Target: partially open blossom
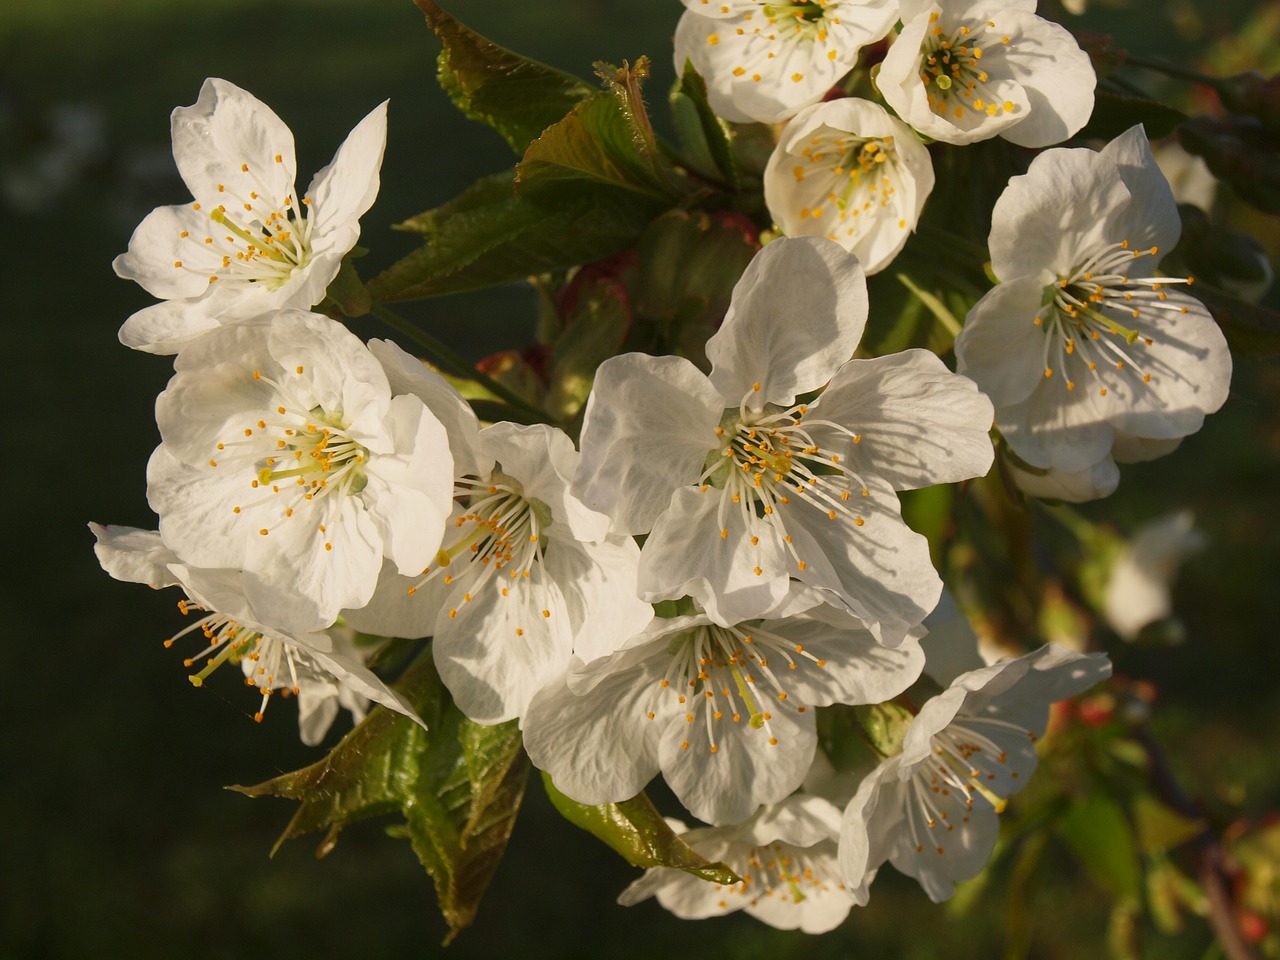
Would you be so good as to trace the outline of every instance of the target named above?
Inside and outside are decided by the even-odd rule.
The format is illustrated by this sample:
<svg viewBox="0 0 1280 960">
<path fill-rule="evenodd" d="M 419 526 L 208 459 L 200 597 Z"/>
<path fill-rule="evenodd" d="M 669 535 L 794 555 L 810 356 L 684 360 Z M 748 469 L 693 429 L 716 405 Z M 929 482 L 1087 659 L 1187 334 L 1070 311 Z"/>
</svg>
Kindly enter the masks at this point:
<svg viewBox="0 0 1280 960">
<path fill-rule="evenodd" d="M 329 165 L 316 174 L 305 194 L 297 192 L 294 142 L 290 130 L 264 103 L 227 80 L 207 79 L 194 106 L 175 108 L 172 117 L 173 154 L 180 173 L 194 199 L 192 203 L 156 208 L 135 230 L 126 253 L 116 258 L 113 268 L 120 277 L 134 280 L 163 302 L 136 312 L 119 331 L 123 344 L 152 353 L 174 354 L 189 340 L 218 326 L 286 307 L 308 308 L 318 304 L 359 235 L 359 220 L 376 198 L 386 134 L 386 102 L 378 106 L 354 128 Z"/>
<path fill-rule="evenodd" d="M 875 274 L 895 258 L 914 229 L 935 181 L 930 156 L 911 129 L 875 103 L 860 99 L 846 98 L 813 105 L 798 113 L 786 127 L 764 173 L 765 202 L 775 222 L 787 236 L 826 236 L 857 256 L 867 274 Z"/>
<path fill-rule="evenodd" d="M 653 609 L 635 595 L 639 550 L 631 539 L 609 535 L 609 518 L 586 508 L 568 489 L 578 457 L 568 436 L 554 427 L 501 422 L 482 429 L 468 405 L 438 376 L 389 341 L 374 341 L 369 345 L 384 365 L 396 391 L 418 396 L 448 426 L 458 474 L 453 478 L 455 505 L 439 550 L 409 577 L 388 564 L 375 595 L 365 608 L 346 611 L 346 621 L 360 630 L 391 636 L 433 636 L 434 663 L 461 710 L 478 723 L 498 723 L 521 715 L 536 691 L 562 674 L 574 653 L 585 660 L 610 652 L 649 623 Z"/>
<path fill-rule="evenodd" d="M 951 897 L 955 883 L 975 876 L 986 863 L 999 833 L 998 816 L 1010 796 L 1025 787 L 1038 762 L 1035 743 L 1047 726 L 1050 704 L 1082 692 L 1111 674 L 1111 664 L 1104 654 L 1082 654 L 1051 643 L 1027 655 L 961 674 L 942 693 L 926 702 L 907 728 L 900 753 L 885 759 L 863 782 L 844 812 L 839 851 L 840 875 L 858 904 L 868 902 L 870 884 L 885 860 L 917 880 L 935 903 Z"/>
<path fill-rule="evenodd" d="M 574 667 L 561 682 L 544 688 L 533 700 L 523 720 L 525 746 L 534 764 L 547 771 L 560 791 L 580 802 L 592 804 L 625 800 L 639 792 L 660 771 L 681 802 L 698 818 L 717 825 L 743 820 L 761 804 L 777 802 L 798 788 L 811 767 L 817 742 L 814 706 L 877 703 L 901 693 L 918 678 L 925 660 L 918 643 L 919 627 L 895 648 L 885 648 L 853 617 L 824 603 L 820 591 L 796 587 L 781 605 L 757 620 L 722 627 L 702 613 L 655 620 L 614 655 Z"/>
<path fill-rule="evenodd" d="M 618 902 L 627 907 L 654 896 L 663 907 L 681 919 L 700 919 L 742 911 L 773 927 L 815 934 L 831 931 L 845 919 L 854 904 L 838 877 L 835 840 L 839 831 L 840 810 L 821 796 L 796 795 L 762 808 L 745 821 L 731 826 L 689 829 L 679 822 L 672 824 L 684 842 L 709 861 L 726 863 L 743 881 L 729 886 L 707 881 L 681 870 L 663 867 L 651 868 L 619 896 Z"/>
<path fill-rule="evenodd" d="M 861 48 L 886 36 L 897 17 L 897 0 L 817 0 L 805 3 L 773 2 L 766 0 L 683 0 L 686 7 L 675 34 L 675 67 L 678 76 L 689 60 L 706 80 L 710 105 L 719 116 L 734 122 L 778 122 L 817 101 L 855 65 Z"/>
<path fill-rule="evenodd" d="M 382 366 L 355 336 L 329 318 L 299 310 L 287 310 L 212 331 L 189 345 L 177 358 L 175 375 L 156 403 L 162 441 L 148 465 L 148 497 L 166 542 L 185 563 L 206 568 L 243 570 L 247 600 L 286 630 L 307 631 L 328 627 L 344 607 L 360 607 L 372 596 L 384 555 L 404 573 L 417 573 L 435 556 L 452 503 L 452 461 L 444 428 L 415 395 L 393 396 Z"/>
<path fill-rule="evenodd" d="M 341 631 L 292 634 L 263 622 L 270 618 L 256 610 L 246 597 L 244 576 L 237 570 L 197 568 L 181 562 L 156 531 L 90 523 L 97 542 L 94 549 L 104 569 L 118 580 L 147 584 L 155 590 L 177 585 L 186 597 L 177 605 L 182 614 L 193 618 L 186 628 L 165 641 L 166 648 L 186 639 L 196 648 L 183 661 L 188 668 L 201 665 L 188 679 L 198 688 L 217 669 L 227 663 L 240 664 L 246 684 L 262 695 L 254 717 L 261 722 L 273 695 L 281 692 L 298 698 L 300 736 L 309 746 L 320 743 L 341 706 L 347 707 L 357 722 L 363 718 L 366 705 L 371 700 L 422 723 L 409 703 L 364 666 L 362 655 Z"/>
<path fill-rule="evenodd" d="M 1178 288 L 1192 281 L 1155 275 L 1160 254 L 1176 245 L 1181 227 L 1172 196 L 1153 159 L 1142 127 L 1134 127 L 1099 151 L 1055 148 L 1036 157 L 1026 175 L 1013 178 L 995 206 L 989 243 L 994 274 L 1001 282 L 973 307 L 955 344 L 959 372 L 973 378 L 996 405 L 996 422 L 1012 450 L 1029 465 L 1079 475 L 1109 458 L 1119 461 L 1145 460 L 1168 452 L 1226 400 L 1232 361 L 1220 329 L 1200 302 Z"/>
<path fill-rule="evenodd" d="M 999 135 L 1020 146 L 1041 147 L 1064 141 L 1082 128 L 1092 114 L 1096 77 L 1090 60 L 1067 29 L 1035 15 L 1036 0 L 901 0 L 901 15 L 904 25 L 881 66 L 876 83 L 886 101 L 907 124 L 928 137 L 954 144 L 965 144 Z"/>
<path fill-rule="evenodd" d="M 707 343 L 710 378 L 684 358 L 625 354 L 600 365 L 586 411 L 573 490 L 590 507 L 612 516 L 617 533 L 649 534 L 641 555 L 639 594 L 648 601 L 692 595 L 716 623 L 726 625 L 757 617 L 781 601 L 792 577 L 826 591 L 889 644 L 925 618 L 942 589 L 923 538 L 904 525 L 895 491 L 982 475 L 991 466 L 990 405 L 969 380 L 950 373 L 936 356 L 920 349 L 868 360 L 849 360 L 861 336 L 867 313 L 865 282 L 857 259 L 826 238 L 782 238 L 762 248 L 737 284 L 724 325 Z M 798 399 L 821 389 L 816 401 Z"/>
</svg>

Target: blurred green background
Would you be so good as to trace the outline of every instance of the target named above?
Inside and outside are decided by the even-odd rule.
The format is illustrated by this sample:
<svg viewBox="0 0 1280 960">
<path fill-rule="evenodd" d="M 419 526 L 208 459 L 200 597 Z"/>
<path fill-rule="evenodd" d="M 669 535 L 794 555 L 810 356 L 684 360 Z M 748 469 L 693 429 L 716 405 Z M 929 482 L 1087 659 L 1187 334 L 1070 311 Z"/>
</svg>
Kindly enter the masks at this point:
<svg viewBox="0 0 1280 960">
<path fill-rule="evenodd" d="M 409 0 L 230 0 L 200 5 L 166 0 L 6 0 L 0 7 L 0 275 L 6 355 L 17 369 L 4 383 L 6 409 L 18 417 L 14 469 L 6 473 L 5 651 L 12 659 L 5 687 L 0 800 L 0 958 L 325 956 L 576 957 L 986 957 L 1000 954 L 999 891 L 960 925 L 887 869 L 871 905 L 824 939 L 777 932 L 741 916 L 693 924 L 676 921 L 651 902 L 624 911 L 612 900 L 637 872 L 555 816 L 534 781 L 508 854 L 472 929 L 445 951 L 432 888 L 406 844 L 383 837 L 377 821 L 351 828 L 322 863 L 305 840 L 266 856 L 292 811 L 289 802 L 247 799 L 219 787 L 257 782 L 319 758 L 298 742 L 293 704 L 276 703 L 261 727 L 252 722 L 253 699 L 232 679 L 195 691 L 161 640 L 178 629 L 174 595 L 116 583 L 97 568 L 87 520 L 154 527 L 144 496 L 144 464 L 158 440 L 151 409 L 171 370 L 169 362 L 120 348 L 115 332 L 127 314 L 151 301 L 140 288 L 115 278 L 109 263 L 150 208 L 186 198 L 168 152 L 168 112 L 193 101 L 205 76 L 222 76 L 252 90 L 295 130 L 301 181 L 327 161 L 348 130 L 378 101 L 392 99 L 382 194 L 363 222 L 366 276 L 412 249 L 413 238 L 388 231 L 390 224 L 448 199 L 478 175 L 507 168 L 513 159 L 499 137 L 456 113 L 434 83 L 436 42 Z M 1159 734 L 1171 745 L 1186 787 L 1225 811 L 1254 815 L 1280 807 L 1280 735 L 1276 496 L 1280 486 L 1280 378 L 1274 365 L 1240 362 L 1228 406 L 1174 456 L 1127 470 L 1118 497 L 1088 513 L 1135 523 L 1188 504 L 1212 543 L 1184 572 L 1176 602 L 1191 639 L 1180 649 L 1118 651 L 1119 669 L 1160 683 Z M 654 58 L 648 98 L 662 123 L 672 35 L 681 7 L 675 0 L 452 0 L 449 11 L 497 42 L 585 77 L 596 59 Z M 1216 61 L 1275 70 L 1275 4 L 1219 2 L 1096 6 L 1083 22 L 1150 53 L 1186 61 L 1214 50 Z M 533 299 L 519 288 L 408 305 L 403 309 L 474 357 L 529 342 Z M 1099 957 L 1105 933 L 1105 899 L 1086 879 L 1070 873 L 1038 897 L 1033 957 Z M 1158 944 L 1152 956 L 1203 957 L 1209 934 L 1193 925 L 1184 939 Z M 361 336 L 388 335 L 372 320 L 353 325 Z M 1249 16 L 1255 41 L 1230 40 Z"/>
</svg>

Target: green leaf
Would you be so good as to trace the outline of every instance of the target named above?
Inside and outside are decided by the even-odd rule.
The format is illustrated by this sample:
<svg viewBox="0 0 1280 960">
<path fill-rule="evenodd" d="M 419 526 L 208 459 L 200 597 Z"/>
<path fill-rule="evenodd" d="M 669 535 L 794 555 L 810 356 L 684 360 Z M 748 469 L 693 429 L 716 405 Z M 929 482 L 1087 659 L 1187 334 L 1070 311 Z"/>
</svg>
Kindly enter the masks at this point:
<svg viewBox="0 0 1280 960">
<path fill-rule="evenodd" d="M 522 192 L 548 184 L 567 181 L 592 183 L 632 191 L 660 200 L 671 202 L 679 197 L 655 172 L 655 163 L 644 151 L 644 129 L 625 111 L 619 96 L 614 91 L 604 91 L 580 103 L 564 118 L 548 127 L 529 147 L 517 168 L 516 185 Z"/>
<path fill-rule="evenodd" d="M 354 318 L 366 315 L 371 307 L 371 298 L 368 290 L 362 282 L 352 262 L 351 256 L 346 256 L 342 261 L 337 275 L 326 290 L 326 294 L 338 307 L 345 316 Z"/>
<path fill-rule="evenodd" d="M 531 275 L 567 268 L 617 253 L 633 244 L 650 220 L 665 206 L 647 196 L 590 183 L 557 183 L 517 196 L 511 172 L 483 178 L 451 202 L 406 221 L 400 227 L 423 235 L 425 244 L 370 281 L 368 287 L 375 300 L 383 302 L 424 298 L 523 280 Z"/>
<path fill-rule="evenodd" d="M 594 88 L 579 78 L 525 58 L 494 44 L 457 21 L 432 0 L 414 0 L 429 25 L 444 44 L 438 62 L 440 84 L 458 108 L 470 118 L 484 123 L 496 130 L 517 153 L 522 153 L 543 130 L 563 117 L 579 102 L 594 95 Z"/>
<path fill-rule="evenodd" d="M 1136 900 L 1141 894 L 1141 876 L 1134 833 L 1119 803 L 1114 798 L 1096 789 L 1092 794 L 1071 804 L 1058 821 L 1057 828 L 1060 836 L 1097 882 L 1116 897 L 1125 900 Z"/>
<path fill-rule="evenodd" d="M 740 186 L 740 179 L 727 132 L 723 123 L 715 114 L 708 102 L 705 82 L 690 61 L 686 61 L 683 73 L 671 95 L 673 116 L 686 153 L 696 162 L 701 172 L 718 176 L 736 192 Z"/>
<path fill-rule="evenodd" d="M 1188 118 L 1185 113 L 1157 101 L 1130 95 L 1099 87 L 1095 92 L 1094 110 L 1088 123 L 1076 136 L 1079 140 L 1092 139 L 1112 140 L 1136 124 L 1143 124 L 1150 139 L 1154 140 L 1168 135 L 1181 123 Z"/>
<path fill-rule="evenodd" d="M 593 806 L 579 803 L 567 797 L 556 789 L 549 775 L 543 772 L 543 783 L 552 804 L 568 821 L 596 836 L 621 855 L 634 867 L 667 867 L 682 870 L 705 880 L 725 885 L 740 883 L 741 879 L 725 863 L 711 863 L 693 850 L 673 831 L 644 793 L 628 801 Z"/>
<path fill-rule="evenodd" d="M 1169 851 L 1202 834 L 1208 828 L 1203 820 L 1187 818 L 1152 795 L 1143 793 L 1134 798 L 1133 812 L 1138 842 L 1144 852 L 1151 854 Z"/>
<path fill-rule="evenodd" d="M 566 423 L 573 419 L 583 407 L 593 384 L 595 372 L 603 361 L 620 352 L 630 327 L 631 315 L 625 290 L 615 278 L 603 276 L 583 285 L 573 310 L 565 320 L 565 328 L 555 342 L 549 391 L 545 403 L 545 409 L 557 422 Z"/>
<path fill-rule="evenodd" d="M 321 857 L 331 851 L 341 830 L 357 820 L 398 811 L 404 819 L 403 833 L 434 880 L 441 911 L 450 928 L 449 940 L 470 924 L 509 839 L 524 792 L 528 767 L 516 721 L 492 727 L 471 722 L 457 709 L 440 680 L 427 649 L 395 686 L 429 725 L 429 733 L 405 716 L 378 707 L 324 758 L 310 766 L 251 787 L 237 786 L 230 788 L 252 797 L 271 795 L 301 801 L 299 807 L 272 852 L 289 839 L 323 829 L 328 831 L 318 851 Z"/>
</svg>

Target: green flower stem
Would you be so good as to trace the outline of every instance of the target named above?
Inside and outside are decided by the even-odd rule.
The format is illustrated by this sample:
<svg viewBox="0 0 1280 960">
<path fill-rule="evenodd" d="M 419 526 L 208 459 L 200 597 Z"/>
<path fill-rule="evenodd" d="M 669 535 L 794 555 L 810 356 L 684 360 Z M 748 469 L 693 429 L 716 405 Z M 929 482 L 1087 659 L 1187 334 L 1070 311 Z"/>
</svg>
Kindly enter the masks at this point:
<svg viewBox="0 0 1280 960">
<path fill-rule="evenodd" d="M 381 321 L 412 340 L 430 354 L 433 360 L 459 376 L 470 378 L 501 399 L 529 423 L 550 423 L 550 418 L 543 412 L 503 385 L 477 369 L 443 342 L 380 303 L 374 303 L 370 312 Z"/>
</svg>

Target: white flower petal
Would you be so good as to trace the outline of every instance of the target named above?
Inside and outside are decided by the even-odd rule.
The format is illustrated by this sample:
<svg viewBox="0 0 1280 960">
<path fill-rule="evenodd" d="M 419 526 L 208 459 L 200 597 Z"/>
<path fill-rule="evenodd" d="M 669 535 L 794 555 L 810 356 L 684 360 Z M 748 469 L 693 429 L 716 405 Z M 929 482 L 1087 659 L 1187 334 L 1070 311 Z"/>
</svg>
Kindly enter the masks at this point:
<svg viewBox="0 0 1280 960">
<path fill-rule="evenodd" d="M 339 148 L 330 164 L 317 172 L 307 192 L 314 206 L 314 229 L 322 234 L 349 229 L 353 234 L 338 253 L 345 254 L 359 236 L 358 220 L 373 204 L 380 186 L 380 172 L 386 140 L 387 116 L 387 101 L 383 101 L 356 125 Z"/>
<path fill-rule="evenodd" d="M 614 531 L 620 534 L 646 533 L 667 506 L 676 487 L 696 481 L 708 453 L 718 444 L 713 432 L 723 413 L 724 401 L 700 371 L 684 358 L 628 354 L 608 359 L 600 366 L 586 406 L 580 443 L 581 455 L 571 492 L 590 509 L 613 517 Z"/>
<path fill-rule="evenodd" d="M 749 409 L 759 411 L 768 403 L 790 406 L 798 394 L 820 388 L 844 361 L 849 359 L 862 336 L 868 311 L 865 277 L 857 258 L 824 237 L 781 238 L 761 249 L 733 290 L 731 305 L 720 330 L 707 342 L 706 351 L 712 366 L 711 381 L 729 406 L 743 401 Z"/>
<path fill-rule="evenodd" d="M 957 372 L 972 379 L 997 407 L 1013 405 L 1026 400 L 1041 383 L 1045 366 L 1045 331 L 1039 319 L 1043 304 L 1044 284 L 1035 276 L 1023 276 L 997 285 L 983 296 L 968 313 L 964 326 L 955 342 Z"/>
</svg>

